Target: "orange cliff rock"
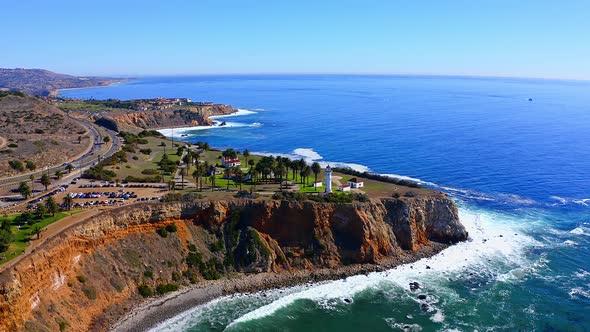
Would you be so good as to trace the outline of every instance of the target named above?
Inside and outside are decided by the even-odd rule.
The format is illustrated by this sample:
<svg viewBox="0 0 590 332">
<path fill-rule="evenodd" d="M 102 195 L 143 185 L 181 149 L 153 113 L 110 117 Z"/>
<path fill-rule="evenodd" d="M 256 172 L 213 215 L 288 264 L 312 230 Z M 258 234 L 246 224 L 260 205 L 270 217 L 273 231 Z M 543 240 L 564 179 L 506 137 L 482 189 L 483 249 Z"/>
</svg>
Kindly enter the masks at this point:
<svg viewBox="0 0 590 332">
<path fill-rule="evenodd" d="M 105 330 L 117 319 L 143 300 L 138 293 L 138 285 L 146 284 L 153 288 L 161 283 L 175 283 L 181 286 L 191 283 L 205 283 L 204 279 L 239 273 L 280 272 L 321 268 L 337 268 L 352 264 L 377 263 L 385 259 L 410 254 L 435 242 L 447 244 L 467 240 L 467 233 L 459 221 L 456 205 L 442 193 L 424 197 L 374 200 L 364 203 L 339 204 L 308 202 L 238 200 L 230 201 L 137 204 L 108 211 L 81 223 L 50 240 L 15 266 L 0 274 L 0 331 L 34 330 L 39 331 L 54 331 L 67 324 L 72 331 Z M 164 238 L 155 231 L 173 223 L 177 229 Z"/>
<path fill-rule="evenodd" d="M 225 115 L 230 114 L 236 111 L 233 107 L 226 105 L 212 104 L 214 105 L 208 105 L 192 107 L 185 109 L 152 110 L 144 111 L 113 112 L 106 115 L 104 119 L 110 119 L 115 121 L 118 126 L 129 126 L 147 129 L 153 129 L 171 127 L 204 126 L 208 126 L 214 123 L 209 117 L 215 115 Z"/>
</svg>

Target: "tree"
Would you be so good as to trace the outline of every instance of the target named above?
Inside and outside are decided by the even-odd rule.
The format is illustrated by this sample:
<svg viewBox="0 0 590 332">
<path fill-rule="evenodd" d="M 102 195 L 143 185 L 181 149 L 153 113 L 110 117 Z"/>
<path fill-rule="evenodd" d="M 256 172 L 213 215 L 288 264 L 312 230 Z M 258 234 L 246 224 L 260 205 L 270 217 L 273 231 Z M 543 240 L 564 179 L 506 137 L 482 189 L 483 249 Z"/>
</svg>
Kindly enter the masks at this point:
<svg viewBox="0 0 590 332">
<path fill-rule="evenodd" d="M 242 189 L 242 184 L 244 176 L 244 174 L 241 169 L 242 168 L 236 167 L 234 171 L 234 182 L 236 182 L 239 184 L 240 192 Z"/>
<path fill-rule="evenodd" d="M 41 184 L 44 186 L 46 191 L 47 191 L 48 187 L 51 183 L 50 177 L 46 174 L 43 174 L 41 178 Z"/>
<path fill-rule="evenodd" d="M 36 164 L 33 162 L 29 160 L 25 160 L 25 165 L 28 170 L 33 171 L 36 169 Z"/>
<path fill-rule="evenodd" d="M 321 167 L 319 163 L 317 162 L 313 162 L 311 166 L 311 169 L 314 174 L 315 180 L 316 183 L 318 180 L 318 175 L 321 171 Z M 317 187 L 315 187 L 316 189 L 317 191 Z"/>
<path fill-rule="evenodd" d="M 231 149 L 226 149 L 226 150 L 222 152 L 222 156 L 226 158 L 233 158 L 231 159 L 237 158 L 237 152 L 233 149 L 229 148 Z"/>
<path fill-rule="evenodd" d="M 68 173 L 72 173 L 71 172 L 74 168 L 75 167 L 71 164 L 69 164 L 65 166 L 65 170 L 66 169 Z"/>
<path fill-rule="evenodd" d="M 31 191 L 34 191 L 34 181 L 35 177 L 34 174 L 31 174 L 29 177 L 29 178 L 31 181 Z"/>
<path fill-rule="evenodd" d="M 23 197 L 24 199 L 28 199 L 31 195 L 32 193 L 31 189 L 26 182 L 21 182 L 19 186 L 18 191 Z"/>
<path fill-rule="evenodd" d="M 40 237 L 41 231 L 42 233 L 42 228 L 40 226 L 36 225 L 35 225 L 31 231 L 31 235 L 36 235 L 37 237 L 38 240 Z"/>
<path fill-rule="evenodd" d="M 226 181 L 227 187 L 226 189 L 229 190 L 229 182 L 233 171 L 233 167 L 227 167 L 225 170 L 225 174 L 227 182 Z"/>
<path fill-rule="evenodd" d="M 304 179 L 304 183 L 307 184 L 307 180 L 309 176 L 312 172 L 311 168 L 309 166 L 305 165 L 301 171 L 302 181 L 302 183 Z"/>
<path fill-rule="evenodd" d="M 171 191 L 175 190 L 176 183 L 174 182 L 176 181 L 171 180 L 169 181 L 168 182 L 168 190 Z"/>
<path fill-rule="evenodd" d="M 248 149 L 245 149 L 242 154 L 243 154 L 244 157 L 246 161 L 246 163 L 247 165 L 249 161 L 248 159 L 250 155 L 250 153 Z"/>
<path fill-rule="evenodd" d="M 105 143 L 109 143 L 111 140 L 110 136 L 106 136 L 103 138 L 103 142 Z"/>
<path fill-rule="evenodd" d="M 66 194 L 63 199 L 63 204 L 68 211 L 71 210 L 71 207 L 73 203 L 73 198 L 68 194 Z"/>
<path fill-rule="evenodd" d="M 63 174 L 61 170 L 57 170 L 55 173 L 55 176 L 57 180 L 61 179 L 63 176 Z"/>
<path fill-rule="evenodd" d="M 183 190 L 184 188 L 184 177 L 185 175 L 188 171 L 187 167 L 183 167 L 185 166 L 181 167 L 180 168 L 181 182 L 181 186 Z"/>
<path fill-rule="evenodd" d="M 301 172 L 304 168 L 306 165 L 306 163 L 304 159 L 303 158 L 297 161 L 297 166 L 300 172 L 300 182 L 304 182 L 303 181 L 302 177 Z"/>
<path fill-rule="evenodd" d="M 10 222 L 8 219 L 4 219 L 0 221 L 0 252 L 2 252 L 6 251 L 9 247 L 14 238 L 12 232 Z"/>
<path fill-rule="evenodd" d="M 37 217 L 42 218 L 43 218 L 46 213 L 47 215 L 47 210 L 44 204 L 39 203 L 37 204 L 36 205 L 36 213 Z"/>
<path fill-rule="evenodd" d="M 195 180 L 196 186 L 198 190 L 199 188 L 199 179 L 201 175 L 201 170 L 197 165 L 196 169 L 192 172 L 192 176 Z"/>
<path fill-rule="evenodd" d="M 47 211 L 47 212 L 52 214 L 52 216 L 55 216 L 55 212 L 56 214 L 59 210 L 59 206 L 55 200 L 52 196 L 49 196 L 46 201 L 45 204 Z"/>
</svg>

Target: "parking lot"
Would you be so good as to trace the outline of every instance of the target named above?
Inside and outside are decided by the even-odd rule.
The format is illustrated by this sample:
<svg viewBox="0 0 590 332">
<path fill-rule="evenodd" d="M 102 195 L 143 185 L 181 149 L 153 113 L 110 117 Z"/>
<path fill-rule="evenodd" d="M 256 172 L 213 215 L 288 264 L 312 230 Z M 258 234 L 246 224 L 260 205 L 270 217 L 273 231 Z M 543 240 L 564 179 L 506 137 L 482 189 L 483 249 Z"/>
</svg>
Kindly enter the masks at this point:
<svg viewBox="0 0 590 332">
<path fill-rule="evenodd" d="M 35 199 L 30 203 L 34 204 L 44 202 L 50 195 L 54 198 L 58 204 L 62 205 L 64 197 L 68 194 L 73 200 L 72 208 L 81 208 L 97 206 L 118 206 L 135 202 L 154 201 L 159 201 L 167 192 L 167 186 L 163 184 L 119 183 L 100 181 L 95 181 L 77 178 L 67 184 L 63 185 L 48 193 Z"/>
</svg>

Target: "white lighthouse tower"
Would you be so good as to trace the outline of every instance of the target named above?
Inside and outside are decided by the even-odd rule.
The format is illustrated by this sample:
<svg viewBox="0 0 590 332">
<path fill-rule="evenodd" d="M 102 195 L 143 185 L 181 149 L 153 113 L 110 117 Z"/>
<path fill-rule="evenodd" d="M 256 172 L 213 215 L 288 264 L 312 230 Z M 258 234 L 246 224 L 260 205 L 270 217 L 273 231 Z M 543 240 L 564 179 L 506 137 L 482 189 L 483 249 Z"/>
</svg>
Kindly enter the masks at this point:
<svg viewBox="0 0 590 332">
<path fill-rule="evenodd" d="M 328 165 L 325 170 L 326 178 L 326 183 L 325 192 L 327 193 L 331 193 L 332 191 L 332 171 L 329 165 Z"/>
</svg>

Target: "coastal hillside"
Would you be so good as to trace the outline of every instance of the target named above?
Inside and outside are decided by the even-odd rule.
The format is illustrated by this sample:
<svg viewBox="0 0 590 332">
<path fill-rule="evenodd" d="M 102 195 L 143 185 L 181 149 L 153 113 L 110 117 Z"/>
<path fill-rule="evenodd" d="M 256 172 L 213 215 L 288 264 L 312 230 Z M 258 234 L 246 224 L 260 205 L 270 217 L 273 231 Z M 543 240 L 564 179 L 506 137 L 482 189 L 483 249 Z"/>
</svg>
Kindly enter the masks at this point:
<svg viewBox="0 0 590 332">
<path fill-rule="evenodd" d="M 89 135 L 88 129 L 75 120 L 69 117 L 62 111 L 38 98 L 27 96 L 23 94 L 0 92 L 0 175 L 14 175 L 25 172 L 42 169 L 47 166 L 58 165 L 67 161 L 84 152 L 93 143 Z"/>
<path fill-rule="evenodd" d="M 12 69 L 0 68 L 0 90 L 17 90 L 32 95 L 39 95 L 43 96 L 57 94 L 57 90 L 71 88 L 80 88 L 98 86 L 102 86 L 125 81 L 124 79 L 117 79 L 97 77 L 84 77 L 74 76 L 56 73 L 47 70 L 39 69 L 26 69 L 20 68 Z"/>
<path fill-rule="evenodd" d="M 285 280 L 296 273 L 307 275 L 311 281 L 316 270 L 324 269 L 323 279 L 339 278 L 379 267 L 385 268 L 434 254 L 450 244 L 467 239 L 468 234 L 458 219 L 457 207 L 445 194 L 433 192 L 430 196 L 391 198 L 343 204 L 310 202 L 245 200 L 176 202 L 133 205 L 108 211 L 79 224 L 47 242 L 28 257 L 0 274 L 0 331 L 60 331 L 104 331 L 147 298 L 155 298 L 179 288 L 202 287 L 226 280 L 230 286 L 224 288 L 223 293 L 240 292 L 287 285 L 272 280 Z M 275 276 L 255 286 L 244 283 L 230 283 L 258 273 L 266 273 Z M 296 282 L 307 281 L 304 276 Z"/>
</svg>

